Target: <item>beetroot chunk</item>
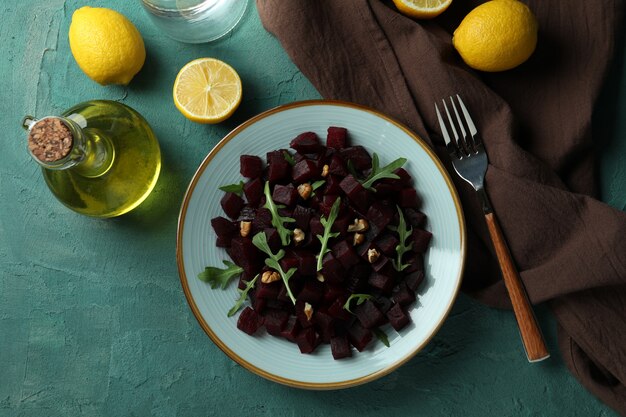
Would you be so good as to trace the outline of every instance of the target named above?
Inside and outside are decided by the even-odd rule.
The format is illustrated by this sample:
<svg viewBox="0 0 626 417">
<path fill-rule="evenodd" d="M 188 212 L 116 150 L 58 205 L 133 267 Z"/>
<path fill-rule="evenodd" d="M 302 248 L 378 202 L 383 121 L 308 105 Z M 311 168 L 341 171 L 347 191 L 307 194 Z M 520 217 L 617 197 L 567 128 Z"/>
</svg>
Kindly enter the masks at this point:
<svg viewBox="0 0 626 417">
<path fill-rule="evenodd" d="M 228 250 L 228 252 L 234 263 L 244 269 L 247 274 L 253 274 L 259 271 L 255 271 L 260 265 L 260 252 L 252 242 L 251 239 L 238 236 L 232 239 L 231 246 Z"/>
<path fill-rule="evenodd" d="M 283 185 L 277 184 L 274 188 L 272 195 L 272 200 L 277 203 L 287 205 L 285 206 L 290 206 L 295 203 L 298 196 L 298 193 L 295 187 L 291 184 Z"/>
<path fill-rule="evenodd" d="M 343 240 L 336 244 L 332 247 L 332 251 L 335 257 L 341 264 L 345 269 L 349 269 L 355 265 L 360 262 L 360 258 L 354 249 L 352 244 L 345 240 Z"/>
<path fill-rule="evenodd" d="M 392 297 L 393 301 L 397 304 L 404 306 L 408 305 L 414 302 L 416 298 L 414 291 L 408 288 L 407 284 L 404 280 L 393 290 L 394 293 Z"/>
<path fill-rule="evenodd" d="M 306 132 L 299 135 L 290 142 L 290 147 L 302 154 L 311 154 L 316 153 L 321 150 L 322 147 L 317 136 L 314 132 Z"/>
<path fill-rule="evenodd" d="M 369 208 L 367 212 L 367 217 L 371 224 L 374 224 L 380 231 L 384 230 L 387 225 L 391 222 L 396 212 L 392 207 L 383 204 L 379 202 L 374 202 Z"/>
<path fill-rule="evenodd" d="M 323 258 L 322 268 L 321 272 L 322 272 L 325 282 L 336 283 L 342 282 L 344 279 L 345 271 L 340 262 L 333 256 L 332 252 L 328 252 Z"/>
<path fill-rule="evenodd" d="M 334 336 L 334 321 L 333 317 L 322 311 L 318 310 L 314 312 L 313 318 L 314 324 L 320 336 L 321 341 L 325 343 L 329 343 L 332 336 Z"/>
<path fill-rule="evenodd" d="M 280 332 L 280 336 L 281 336 L 288 340 L 292 342 L 296 342 L 296 338 L 301 328 L 301 326 L 298 320 L 295 316 L 290 316 L 282 331 Z"/>
<path fill-rule="evenodd" d="M 427 249 L 429 244 L 432 237 L 432 233 L 422 229 L 414 229 L 412 234 L 413 244 L 412 251 L 419 253 L 424 253 Z"/>
<path fill-rule="evenodd" d="M 389 234 L 385 234 L 376 240 L 376 245 L 385 255 L 393 257 L 396 253 L 396 247 L 399 243 L 399 240 L 393 235 Z"/>
<path fill-rule="evenodd" d="M 339 336 L 335 336 L 330 339 L 331 351 L 332 355 L 335 360 L 341 359 L 352 356 L 351 348 L 346 335 Z"/>
<path fill-rule="evenodd" d="M 372 332 L 368 329 L 363 327 L 359 322 L 355 322 L 348 330 L 348 337 L 351 344 L 360 352 L 362 352 L 370 341 L 371 341 L 373 336 Z"/>
<path fill-rule="evenodd" d="M 355 177 L 351 175 L 347 175 L 340 183 L 340 187 L 347 196 L 350 201 L 360 210 L 365 211 L 368 209 L 369 203 L 369 197 L 367 191 Z"/>
<path fill-rule="evenodd" d="M 264 324 L 268 333 L 275 336 L 280 336 L 287 323 L 289 319 L 289 314 L 287 311 L 274 309 L 268 309 L 264 314 Z"/>
<path fill-rule="evenodd" d="M 227 192 L 222 198 L 220 202 L 221 206 L 226 214 L 232 219 L 237 219 L 244 204 L 244 200 L 236 194 L 231 192 Z"/>
<path fill-rule="evenodd" d="M 292 216 L 295 220 L 296 226 L 305 232 L 309 230 L 309 222 L 311 218 L 312 212 L 313 210 L 307 207 L 304 207 L 300 205 L 296 205 L 292 214 Z"/>
<path fill-rule="evenodd" d="M 370 300 L 366 300 L 364 303 L 358 306 L 353 310 L 357 318 L 363 327 L 370 329 L 377 327 L 381 325 L 385 322 L 385 317 L 376 305 Z"/>
<path fill-rule="evenodd" d="M 304 159 L 301 161 L 296 163 L 293 168 L 292 175 L 293 181 L 297 183 L 303 183 L 317 176 L 319 169 L 316 163 L 308 159 Z"/>
<path fill-rule="evenodd" d="M 225 218 L 220 216 L 212 219 L 211 224 L 218 238 L 222 237 L 231 239 L 237 232 L 237 228 L 235 224 L 231 221 Z"/>
<path fill-rule="evenodd" d="M 410 316 L 408 316 L 402 308 L 400 304 L 396 304 L 390 308 L 386 315 L 392 327 L 397 331 L 399 331 L 407 325 L 410 321 Z"/>
<path fill-rule="evenodd" d="M 254 207 L 258 207 L 260 205 L 261 199 L 263 195 L 263 181 L 259 178 L 254 178 L 246 183 L 244 186 L 244 193 L 249 204 Z"/>
<path fill-rule="evenodd" d="M 311 304 L 317 304 L 322 299 L 324 291 L 322 284 L 318 281 L 309 279 L 305 284 L 302 290 L 298 293 L 297 300 L 300 301 L 307 302 Z"/>
<path fill-rule="evenodd" d="M 419 270 L 407 275 L 405 278 L 405 280 L 407 287 L 413 291 L 417 291 L 417 288 L 421 285 L 424 280 L 425 276 L 423 270 Z"/>
<path fill-rule="evenodd" d="M 405 188 L 400 191 L 400 193 L 398 198 L 398 202 L 401 207 L 412 208 L 418 207 L 420 204 L 420 200 L 415 189 L 413 188 Z"/>
<path fill-rule="evenodd" d="M 260 157 L 251 155 L 240 155 L 240 172 L 243 177 L 250 178 L 258 178 L 262 176 L 263 170 L 263 163 Z"/>
<path fill-rule="evenodd" d="M 285 160 L 282 154 L 278 156 L 271 156 L 268 160 L 269 165 L 268 172 L 268 181 L 272 183 L 285 179 L 289 176 L 289 170 L 290 166 L 288 162 Z"/>
<path fill-rule="evenodd" d="M 241 313 L 238 319 L 237 323 L 237 327 L 241 330 L 250 335 L 252 335 L 260 328 L 261 322 L 259 317 L 256 311 L 249 307 L 246 307 Z"/>
<path fill-rule="evenodd" d="M 330 148 L 338 149 L 342 149 L 346 147 L 347 143 L 347 129 L 340 127 L 329 127 L 327 131 L 327 139 L 326 146 Z"/>
<path fill-rule="evenodd" d="M 360 146 L 354 146 L 341 149 L 340 154 L 342 158 L 346 161 L 350 161 L 356 170 L 363 170 L 371 168 L 372 164 L 372 158 L 364 147 Z"/>
<path fill-rule="evenodd" d="M 389 293 L 394 285 L 394 277 L 385 275 L 375 272 L 369 276 L 368 284 L 375 289 L 383 293 Z"/>
<path fill-rule="evenodd" d="M 408 223 L 414 227 L 422 228 L 426 220 L 426 215 L 420 211 L 413 208 L 405 208 L 404 211 L 405 218 L 407 219 Z"/>
<path fill-rule="evenodd" d="M 329 165 L 329 174 L 341 176 L 341 177 L 345 177 L 348 173 L 347 168 L 346 170 L 345 164 L 341 157 L 337 155 L 333 155 L 333 156 Z"/>
<path fill-rule="evenodd" d="M 315 276 L 316 274 L 317 262 L 314 254 L 309 251 L 301 250 L 303 251 L 295 251 L 294 256 L 298 262 L 298 273 L 305 276 Z"/>
<path fill-rule="evenodd" d="M 312 327 L 302 329 L 296 338 L 296 342 L 302 354 L 303 353 L 310 353 L 314 351 L 317 346 L 317 335 L 315 331 Z"/>
</svg>

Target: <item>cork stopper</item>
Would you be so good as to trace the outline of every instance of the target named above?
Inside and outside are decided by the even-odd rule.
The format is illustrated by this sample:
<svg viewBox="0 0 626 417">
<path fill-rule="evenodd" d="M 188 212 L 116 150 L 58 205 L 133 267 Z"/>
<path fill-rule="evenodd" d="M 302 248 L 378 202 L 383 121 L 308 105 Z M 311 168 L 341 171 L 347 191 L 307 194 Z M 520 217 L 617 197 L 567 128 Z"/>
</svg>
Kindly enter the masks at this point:
<svg viewBox="0 0 626 417">
<path fill-rule="evenodd" d="M 43 162 L 55 162 L 63 159 L 69 154 L 72 148 L 74 139 L 71 131 L 60 119 L 51 117 L 52 118 L 45 118 L 37 122 L 30 130 L 28 138 L 28 147 L 31 153 L 39 160 Z"/>
</svg>

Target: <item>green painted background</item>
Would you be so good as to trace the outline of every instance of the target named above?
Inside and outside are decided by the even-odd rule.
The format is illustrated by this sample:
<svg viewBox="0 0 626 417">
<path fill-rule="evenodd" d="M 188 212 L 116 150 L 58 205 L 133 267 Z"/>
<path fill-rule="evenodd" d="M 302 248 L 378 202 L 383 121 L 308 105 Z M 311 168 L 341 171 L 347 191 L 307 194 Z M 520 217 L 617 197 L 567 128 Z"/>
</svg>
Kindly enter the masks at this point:
<svg viewBox="0 0 626 417">
<path fill-rule="evenodd" d="M 0 128 L 2 144 L 0 166 L 0 416 L 348 416 L 352 415 L 495 416 L 616 416 L 584 389 L 566 370 L 558 354 L 542 364 L 527 364 L 512 314 L 487 308 L 461 295 L 445 325 L 425 350 L 395 373 L 364 386 L 337 392 L 307 392 L 278 385 L 257 377 L 228 359 L 205 335 L 188 308 L 180 287 L 175 260 L 175 233 L 178 211 L 186 185 L 202 159 L 224 134 L 248 118 L 276 105 L 320 96 L 287 57 L 276 40 L 263 30 L 253 3 L 238 29 L 225 39 L 209 45 L 185 45 L 166 38 L 147 20 L 138 0 L 83 1 L 75 0 L 3 0 L 0 4 L 3 21 L 0 27 Z M 27 112 L 39 116 L 55 114 L 80 101 L 96 98 L 119 100 L 141 112 L 152 125 L 162 143 L 164 170 L 155 190 L 144 204 L 127 216 L 105 221 L 82 217 L 62 207 L 48 192 L 36 164 L 29 159 L 19 121 Z M 112 7 L 128 16 L 143 34 L 149 54 L 144 68 L 128 87 L 101 87 L 84 76 L 73 61 L 66 37 L 73 10 L 86 4 Z M 187 61 L 204 56 L 217 57 L 235 66 L 244 83 L 244 101 L 234 117 L 219 126 L 200 126 L 185 120 L 174 107 L 170 91 L 177 72 Z M 608 149 L 602 167 L 604 200 L 622 209 L 626 204 L 626 126 L 617 115 L 626 111 L 626 88 L 621 65 L 617 65 L 598 115 L 603 127 L 602 142 Z M 544 307 L 538 313 L 552 351 L 557 353 L 555 324 Z"/>
</svg>

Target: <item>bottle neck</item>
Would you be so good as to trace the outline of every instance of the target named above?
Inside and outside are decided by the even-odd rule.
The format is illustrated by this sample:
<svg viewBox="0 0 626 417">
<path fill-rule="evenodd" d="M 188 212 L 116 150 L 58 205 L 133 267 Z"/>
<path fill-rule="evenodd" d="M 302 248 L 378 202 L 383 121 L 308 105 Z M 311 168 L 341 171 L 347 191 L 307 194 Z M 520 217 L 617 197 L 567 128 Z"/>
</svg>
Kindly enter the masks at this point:
<svg viewBox="0 0 626 417">
<path fill-rule="evenodd" d="M 115 155 L 114 149 L 110 141 L 105 137 L 90 132 L 70 117 L 65 117 L 51 116 L 36 120 L 30 116 L 26 116 L 23 121 L 23 127 L 28 130 L 30 136 L 33 128 L 38 124 L 46 120 L 58 120 L 68 129 L 72 139 L 71 148 L 67 154 L 59 159 L 53 160 L 42 158 L 33 152 L 29 145 L 29 153 L 34 160 L 45 169 L 52 170 L 62 170 L 71 169 L 83 176 L 88 177 L 98 177 L 106 173 L 112 165 Z"/>
</svg>

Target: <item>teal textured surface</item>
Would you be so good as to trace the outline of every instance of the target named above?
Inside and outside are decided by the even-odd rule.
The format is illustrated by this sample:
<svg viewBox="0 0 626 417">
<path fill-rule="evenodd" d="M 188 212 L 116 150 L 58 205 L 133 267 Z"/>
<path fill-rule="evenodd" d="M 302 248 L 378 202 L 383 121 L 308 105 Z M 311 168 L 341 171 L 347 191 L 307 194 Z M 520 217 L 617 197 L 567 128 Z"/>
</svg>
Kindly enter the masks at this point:
<svg viewBox="0 0 626 417">
<path fill-rule="evenodd" d="M 222 136 L 249 117 L 280 104 L 320 96 L 296 68 L 275 39 L 262 28 L 253 1 L 239 27 L 229 36 L 213 44 L 185 45 L 169 39 L 153 26 L 137 1 L 5 0 L 0 5 L 5 20 L 0 27 L 0 75 L 0 127 L 4 139 L 0 162 L 0 416 L 351 416 L 373 415 L 478 416 L 615 416 L 614 412 L 594 398 L 569 374 L 559 357 L 556 342 L 556 326 L 546 309 L 539 308 L 539 317 L 553 355 L 550 360 L 532 365 L 527 364 L 512 312 L 489 309 L 461 295 L 443 328 L 424 350 L 396 372 L 361 387 L 331 392 L 310 392 L 282 386 L 257 377 L 230 360 L 206 336 L 188 308 L 179 281 L 175 258 L 176 221 L 185 188 L 203 158 Z M 154 191 L 144 204 L 129 214 L 113 220 L 95 220 L 71 212 L 54 199 L 43 182 L 38 166 L 29 158 L 20 122 L 25 113 L 40 117 L 58 113 L 76 103 L 95 98 L 118 100 L 141 112 L 159 136 L 163 154 L 163 173 Z M 145 66 L 128 87 L 101 87 L 87 78 L 77 66 L 69 50 L 67 34 L 73 10 L 84 5 L 112 7 L 129 17 L 143 34 L 148 54 Z M 229 62 L 240 74 L 245 92 L 241 106 L 232 118 L 217 126 L 201 126 L 188 121 L 175 109 L 170 93 L 177 72 L 186 62 L 205 55 Z M 601 168 L 604 200 L 621 209 L 626 206 L 626 124 L 616 116 L 626 109 L 624 71 L 618 62 L 598 114 L 607 148 Z"/>
</svg>

